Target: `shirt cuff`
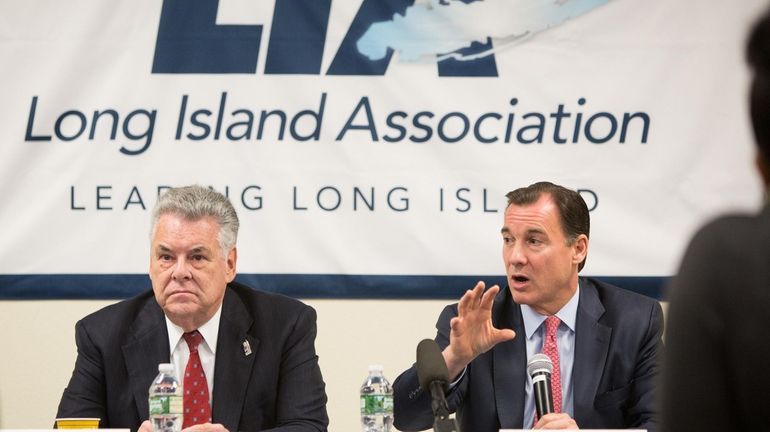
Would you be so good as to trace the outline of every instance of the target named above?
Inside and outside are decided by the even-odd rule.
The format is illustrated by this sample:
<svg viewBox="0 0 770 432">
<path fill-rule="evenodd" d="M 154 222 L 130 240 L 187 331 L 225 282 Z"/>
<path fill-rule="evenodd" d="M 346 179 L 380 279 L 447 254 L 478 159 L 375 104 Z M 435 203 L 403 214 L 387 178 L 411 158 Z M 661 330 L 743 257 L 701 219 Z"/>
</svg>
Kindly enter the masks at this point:
<svg viewBox="0 0 770 432">
<path fill-rule="evenodd" d="M 465 374 L 467 367 L 467 366 L 463 368 L 463 369 L 456 380 L 449 384 L 449 391 L 451 391 L 463 378 Z"/>
</svg>

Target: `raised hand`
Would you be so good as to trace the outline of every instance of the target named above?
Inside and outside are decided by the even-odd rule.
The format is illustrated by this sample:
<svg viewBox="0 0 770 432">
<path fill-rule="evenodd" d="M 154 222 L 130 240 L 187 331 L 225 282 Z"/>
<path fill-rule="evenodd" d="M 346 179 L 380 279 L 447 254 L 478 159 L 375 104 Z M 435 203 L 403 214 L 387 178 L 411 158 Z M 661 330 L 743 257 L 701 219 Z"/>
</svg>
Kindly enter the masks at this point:
<svg viewBox="0 0 770 432">
<path fill-rule="evenodd" d="M 469 363 L 479 355 L 489 350 L 497 344 L 515 338 L 515 332 L 510 329 L 498 329 L 493 326 L 491 316 L 493 301 L 500 289 L 496 284 L 485 291 L 485 284 L 480 281 L 473 289 L 466 292 L 458 303 L 458 316 L 453 318 L 450 323 L 450 344 L 442 351 L 449 371 L 450 379 L 455 379 Z"/>
</svg>

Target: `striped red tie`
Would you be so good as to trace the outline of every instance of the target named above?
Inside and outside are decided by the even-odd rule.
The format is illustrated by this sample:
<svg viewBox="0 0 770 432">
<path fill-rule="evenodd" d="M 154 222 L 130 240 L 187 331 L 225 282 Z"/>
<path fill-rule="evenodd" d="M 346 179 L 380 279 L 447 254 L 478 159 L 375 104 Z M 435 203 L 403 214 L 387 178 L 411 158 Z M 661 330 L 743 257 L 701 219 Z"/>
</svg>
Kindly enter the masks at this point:
<svg viewBox="0 0 770 432">
<path fill-rule="evenodd" d="M 190 355 L 185 371 L 183 383 L 184 396 L 183 401 L 184 405 L 183 428 L 199 424 L 211 422 L 211 409 L 209 401 L 209 394 L 207 380 L 201 362 L 198 347 L 202 340 L 202 336 L 197 330 L 192 332 L 186 333 L 183 336 L 189 347 Z"/>
</svg>

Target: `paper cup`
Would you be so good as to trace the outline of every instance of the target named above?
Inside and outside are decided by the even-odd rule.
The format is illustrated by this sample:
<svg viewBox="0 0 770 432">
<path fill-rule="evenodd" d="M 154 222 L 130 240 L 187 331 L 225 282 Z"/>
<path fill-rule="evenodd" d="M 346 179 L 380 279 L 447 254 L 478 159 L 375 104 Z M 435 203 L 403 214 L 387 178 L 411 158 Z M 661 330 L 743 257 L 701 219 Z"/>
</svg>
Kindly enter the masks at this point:
<svg viewBox="0 0 770 432">
<path fill-rule="evenodd" d="M 100 418 L 56 418 L 56 425 L 58 429 L 98 429 Z"/>
</svg>

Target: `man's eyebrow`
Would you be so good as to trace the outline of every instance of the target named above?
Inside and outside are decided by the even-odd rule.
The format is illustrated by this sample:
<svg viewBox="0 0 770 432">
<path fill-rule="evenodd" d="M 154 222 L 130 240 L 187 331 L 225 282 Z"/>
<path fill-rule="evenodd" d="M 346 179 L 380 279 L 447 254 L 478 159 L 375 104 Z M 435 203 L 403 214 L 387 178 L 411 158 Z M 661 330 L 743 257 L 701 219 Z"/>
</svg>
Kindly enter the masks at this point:
<svg viewBox="0 0 770 432">
<path fill-rule="evenodd" d="M 546 234 L 546 233 L 543 229 L 539 228 L 531 228 L 527 230 L 527 234 Z"/>
<path fill-rule="evenodd" d="M 194 254 L 195 253 L 205 253 L 210 252 L 210 249 L 204 246 L 199 246 L 194 248 L 188 253 Z"/>
<path fill-rule="evenodd" d="M 210 249 L 205 246 L 197 246 L 189 251 L 188 253 L 206 253 L 210 252 Z M 158 245 L 156 248 L 156 252 L 163 253 L 168 253 L 173 251 L 168 247 L 164 245 Z"/>
<path fill-rule="evenodd" d="M 544 230 L 540 228 L 531 228 L 527 230 L 527 234 L 546 234 L 545 230 Z M 510 232 L 509 228 L 505 227 L 504 227 L 502 228 L 501 229 L 501 234 L 509 234 Z"/>
</svg>

